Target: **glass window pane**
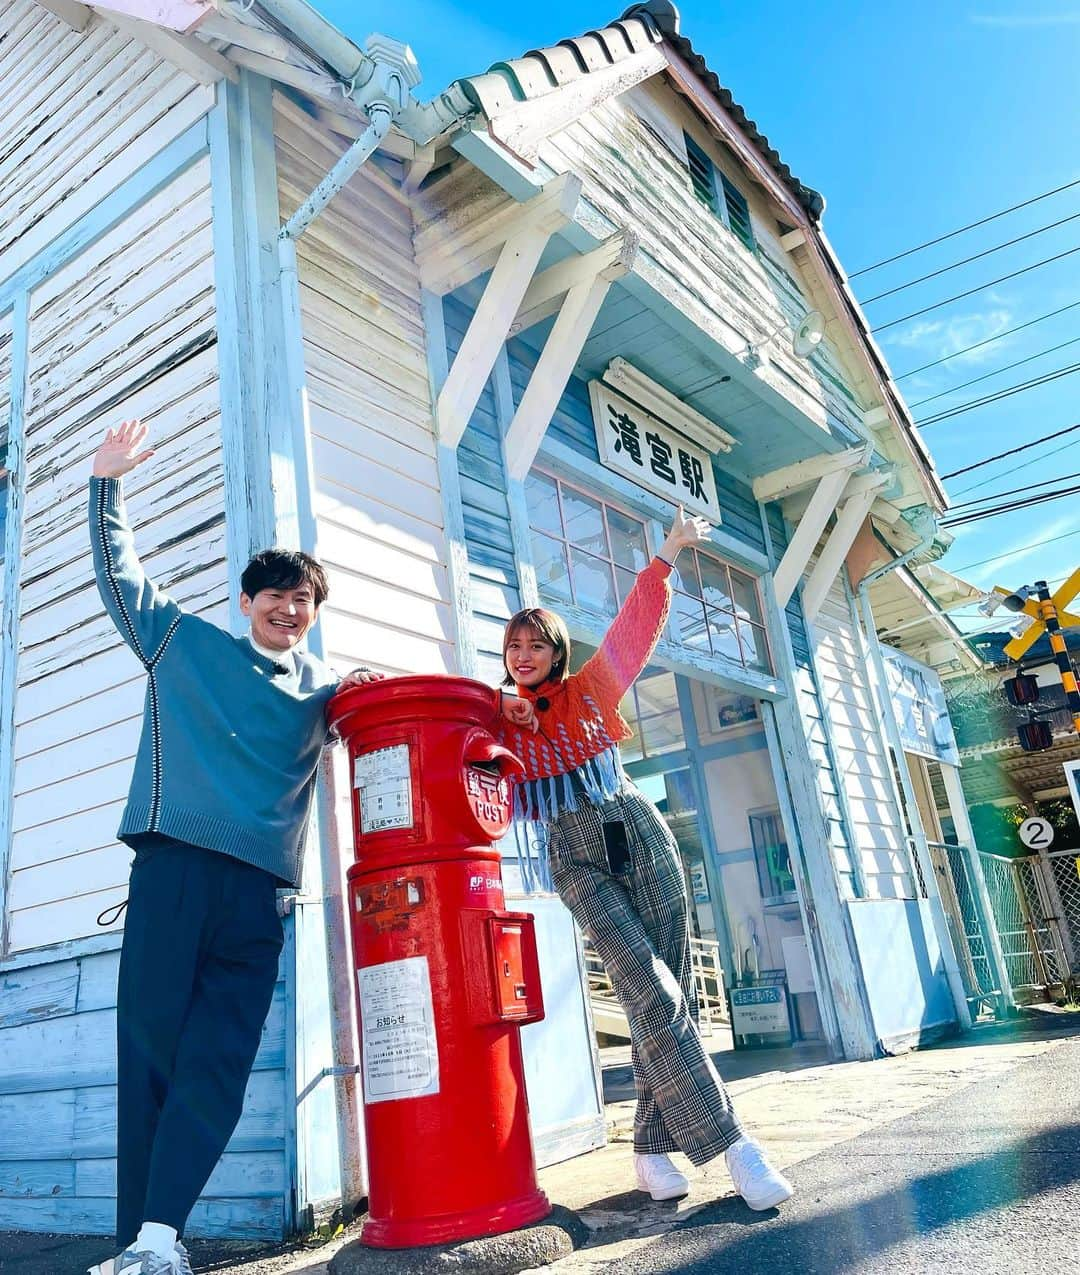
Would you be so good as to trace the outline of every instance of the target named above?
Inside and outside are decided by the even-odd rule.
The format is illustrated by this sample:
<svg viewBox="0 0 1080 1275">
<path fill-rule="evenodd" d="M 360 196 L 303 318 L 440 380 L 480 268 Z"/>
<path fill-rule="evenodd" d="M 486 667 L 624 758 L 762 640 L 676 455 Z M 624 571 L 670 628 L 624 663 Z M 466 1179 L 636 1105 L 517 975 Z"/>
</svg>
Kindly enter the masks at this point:
<svg viewBox="0 0 1080 1275">
<path fill-rule="evenodd" d="M 729 590 L 728 575 L 725 565 L 703 555 L 698 555 L 698 560 L 705 601 L 712 606 L 731 609 L 733 605 Z"/>
<path fill-rule="evenodd" d="M 673 601 L 673 613 L 675 617 L 679 639 L 684 644 L 709 651 L 710 647 L 708 633 L 706 626 L 704 609 L 700 601 L 677 593 Z"/>
<path fill-rule="evenodd" d="M 525 493 L 531 526 L 561 537 L 562 531 L 556 484 L 554 480 L 543 474 L 530 473 L 525 480 Z"/>
<path fill-rule="evenodd" d="M 576 604 L 581 608 L 597 610 L 605 614 L 614 614 L 617 610 L 611 566 L 606 562 L 591 556 L 576 548 L 571 548 L 571 556 Z"/>
<path fill-rule="evenodd" d="M 620 753 L 624 763 L 640 760 L 644 757 L 643 739 L 637 705 L 635 688 L 631 687 L 620 703 L 619 710 L 623 717 L 634 732 L 633 738 L 625 741 L 620 745 Z"/>
<path fill-rule="evenodd" d="M 639 571 L 647 565 L 650 556 L 646 544 L 644 524 L 609 507 L 607 513 L 613 559 L 618 564 L 635 572 Z"/>
<path fill-rule="evenodd" d="M 751 625 L 741 620 L 738 623 L 738 631 L 742 643 L 744 660 L 747 666 L 767 672 L 771 671 L 771 666 L 765 633 L 762 627 Z"/>
<path fill-rule="evenodd" d="M 756 585 L 752 578 L 733 570 L 730 573 L 736 612 L 741 618 L 748 619 L 758 625 L 764 624 L 757 592 Z"/>
<path fill-rule="evenodd" d="M 618 567 L 615 570 L 620 606 L 625 601 L 637 578 L 634 572 Z"/>
<path fill-rule="evenodd" d="M 571 594 L 565 547 L 560 543 L 541 533 L 535 533 L 533 537 L 533 554 L 538 588 L 546 600 L 571 601 Z"/>
<path fill-rule="evenodd" d="M 673 588 L 696 597 L 701 597 L 701 589 L 697 569 L 697 554 L 685 550 L 679 558 L 670 578 Z"/>
<path fill-rule="evenodd" d="M 709 609 L 709 623 L 712 639 L 712 654 L 725 657 L 742 664 L 742 652 L 739 645 L 734 616 L 727 612 Z"/>
<path fill-rule="evenodd" d="M 686 747 L 674 675 L 669 672 L 640 680 L 637 685 L 638 702 L 647 753 L 651 756 Z"/>
<path fill-rule="evenodd" d="M 566 537 L 571 544 L 602 556 L 608 556 L 607 539 L 604 528 L 601 504 L 563 485 L 562 492 Z"/>
</svg>

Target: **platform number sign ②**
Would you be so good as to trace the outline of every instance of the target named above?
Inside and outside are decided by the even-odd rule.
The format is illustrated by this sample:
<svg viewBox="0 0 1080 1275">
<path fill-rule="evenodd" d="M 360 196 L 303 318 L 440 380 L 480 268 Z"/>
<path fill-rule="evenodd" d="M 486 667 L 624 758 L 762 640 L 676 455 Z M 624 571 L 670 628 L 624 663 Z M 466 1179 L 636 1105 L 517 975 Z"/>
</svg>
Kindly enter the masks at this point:
<svg viewBox="0 0 1080 1275">
<path fill-rule="evenodd" d="M 1019 825 L 1018 834 L 1025 847 L 1032 850 L 1041 850 L 1048 849 L 1054 840 L 1054 828 L 1047 818 L 1035 816 L 1026 819 Z"/>
</svg>

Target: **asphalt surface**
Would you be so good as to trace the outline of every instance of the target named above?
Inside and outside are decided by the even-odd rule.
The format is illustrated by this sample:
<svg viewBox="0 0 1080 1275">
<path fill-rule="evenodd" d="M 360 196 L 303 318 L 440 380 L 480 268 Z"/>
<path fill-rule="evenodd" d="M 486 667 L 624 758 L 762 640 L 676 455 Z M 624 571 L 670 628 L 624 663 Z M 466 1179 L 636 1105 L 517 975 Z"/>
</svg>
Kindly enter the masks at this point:
<svg viewBox="0 0 1080 1275">
<path fill-rule="evenodd" d="M 1080 1040 L 1072 1039 L 1046 1055 L 1019 1065 L 1000 1078 L 978 1083 L 925 1108 L 911 1118 L 880 1127 L 796 1166 L 789 1174 L 797 1193 L 782 1209 L 754 1215 L 740 1200 L 728 1198 L 702 1207 L 659 1239 L 618 1260 L 619 1275 L 709 1275 L 796 1272 L 800 1275 L 902 1275 L 946 1269 L 950 1275 L 1043 1275 L 1080 1269 Z"/>
</svg>

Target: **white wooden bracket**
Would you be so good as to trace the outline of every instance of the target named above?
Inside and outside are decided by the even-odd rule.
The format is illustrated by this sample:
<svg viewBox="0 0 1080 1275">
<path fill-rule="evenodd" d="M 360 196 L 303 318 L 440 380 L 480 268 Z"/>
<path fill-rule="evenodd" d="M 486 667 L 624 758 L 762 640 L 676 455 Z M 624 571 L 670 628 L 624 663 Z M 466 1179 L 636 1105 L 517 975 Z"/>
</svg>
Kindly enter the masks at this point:
<svg viewBox="0 0 1080 1275">
<path fill-rule="evenodd" d="M 575 261 L 562 263 L 539 276 L 532 309 L 527 293 L 522 308 L 528 315 L 549 305 L 551 289 L 570 283 L 553 326 L 505 436 L 504 451 L 509 479 L 523 481 L 531 466 L 612 282 L 630 270 L 639 245 L 638 236 L 622 231 L 617 245 L 612 239 Z M 577 269 L 552 275 L 563 266 Z"/>
<path fill-rule="evenodd" d="M 836 521 L 803 587 L 802 596 L 802 607 L 805 618 L 810 621 L 815 618 L 835 580 L 878 494 L 893 481 L 893 474 L 888 471 L 862 475 L 849 479 L 843 494 L 843 504 L 838 507 Z"/>
<path fill-rule="evenodd" d="M 204 41 L 194 36 L 181 34 L 146 21 L 103 10 L 103 16 L 121 31 L 131 36 L 200 83 L 206 85 L 213 85 L 224 79 L 234 82 L 239 81 L 239 71 L 236 65 Z"/>
<path fill-rule="evenodd" d="M 510 326 L 550 237 L 550 230 L 541 226 L 533 226 L 519 232 L 505 242 L 437 400 L 437 417 L 440 442 L 455 449 L 462 437 L 507 336 Z"/>
<path fill-rule="evenodd" d="M 514 336 L 556 313 L 564 296 L 579 283 L 602 277 L 613 280 L 630 271 L 639 247 L 640 237 L 627 229 L 612 236 L 590 252 L 572 256 L 543 271 L 532 280 L 510 327 L 510 335 Z"/>
<path fill-rule="evenodd" d="M 37 0 L 38 6 L 52 13 L 73 29 L 80 32 L 86 29 L 93 15 L 92 9 L 76 0 Z"/>
<path fill-rule="evenodd" d="M 836 453 L 823 453 L 772 471 L 753 480 L 753 492 L 757 501 L 764 503 L 780 500 L 798 490 L 811 484 L 836 471 L 850 472 L 859 467 L 868 463 L 872 454 L 872 443 Z"/>
<path fill-rule="evenodd" d="M 458 445 L 518 313 L 551 235 L 570 220 L 580 196 L 581 180 L 565 174 L 549 183 L 537 196 L 524 205 L 512 204 L 513 218 L 505 217 L 506 205 L 490 219 L 464 227 L 460 233 L 438 243 L 438 251 L 427 254 L 420 278 L 436 283 L 435 291 L 440 294 L 494 267 L 436 402 L 440 442 L 452 448 Z"/>
<path fill-rule="evenodd" d="M 545 230 L 549 236 L 573 220 L 581 194 L 581 179 L 567 172 L 554 178 L 525 203 L 504 202 L 487 215 L 473 215 L 461 223 L 435 219 L 416 233 L 414 243 L 422 288 L 441 297 L 485 273 L 495 265 L 504 246 L 512 238 L 530 229 Z"/>
</svg>

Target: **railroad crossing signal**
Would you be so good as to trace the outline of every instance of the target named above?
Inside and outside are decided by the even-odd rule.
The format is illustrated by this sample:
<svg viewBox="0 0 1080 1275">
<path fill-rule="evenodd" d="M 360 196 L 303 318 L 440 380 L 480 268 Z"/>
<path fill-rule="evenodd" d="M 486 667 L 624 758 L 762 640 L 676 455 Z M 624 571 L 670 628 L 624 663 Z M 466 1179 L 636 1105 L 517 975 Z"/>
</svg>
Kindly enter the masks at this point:
<svg viewBox="0 0 1080 1275">
<path fill-rule="evenodd" d="M 1042 602 L 1035 595 L 1026 600 L 1021 613 L 1028 615 L 1035 621 L 1022 636 L 1013 640 L 1004 647 L 1004 653 L 1012 660 L 1019 661 L 1027 651 L 1046 631 Z M 1059 624 L 1063 627 L 1080 626 L 1080 616 L 1064 610 L 1080 591 L 1080 568 L 1077 568 L 1053 595 L 1050 600 L 1056 610 Z M 1008 596 L 1012 595 L 1012 590 L 995 587 L 993 593 Z"/>
</svg>

